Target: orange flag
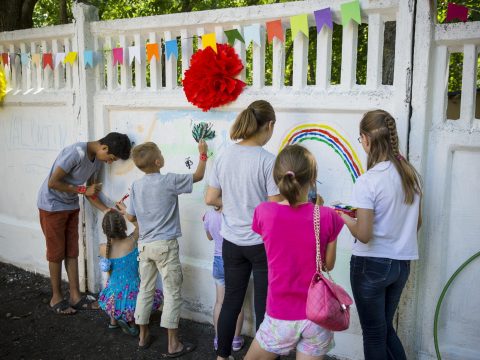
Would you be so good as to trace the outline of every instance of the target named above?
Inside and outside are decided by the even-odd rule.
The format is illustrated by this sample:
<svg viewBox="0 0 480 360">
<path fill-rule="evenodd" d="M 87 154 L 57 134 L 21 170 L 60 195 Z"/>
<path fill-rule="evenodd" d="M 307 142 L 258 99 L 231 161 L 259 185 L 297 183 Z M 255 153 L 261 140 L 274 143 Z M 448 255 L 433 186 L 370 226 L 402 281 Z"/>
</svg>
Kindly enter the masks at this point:
<svg viewBox="0 0 480 360">
<path fill-rule="evenodd" d="M 272 43 L 274 37 L 276 37 L 282 42 L 284 42 L 284 34 L 282 25 L 281 20 L 274 20 L 276 21 L 271 21 L 266 23 L 268 39 L 268 43 Z"/>
<path fill-rule="evenodd" d="M 150 62 L 153 56 L 154 58 L 155 56 L 156 61 L 159 61 L 159 48 L 158 43 L 150 43 L 146 45 L 146 47 L 147 61 Z"/>
</svg>

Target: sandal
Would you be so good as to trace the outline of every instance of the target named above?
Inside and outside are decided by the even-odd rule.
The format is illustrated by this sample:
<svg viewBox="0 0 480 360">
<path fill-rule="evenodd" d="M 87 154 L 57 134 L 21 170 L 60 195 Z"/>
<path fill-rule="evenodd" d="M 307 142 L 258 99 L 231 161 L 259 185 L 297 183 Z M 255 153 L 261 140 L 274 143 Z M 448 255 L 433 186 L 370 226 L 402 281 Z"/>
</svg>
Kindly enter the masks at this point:
<svg viewBox="0 0 480 360">
<path fill-rule="evenodd" d="M 162 358 L 176 358 L 191 352 L 196 348 L 196 345 L 191 343 L 185 342 L 183 342 L 183 346 L 182 350 L 172 353 L 169 352 L 162 354 Z"/>
<path fill-rule="evenodd" d="M 243 347 L 245 342 L 243 337 L 241 336 L 235 336 L 232 342 L 232 350 L 235 352 L 240 351 Z"/>
<path fill-rule="evenodd" d="M 142 351 L 148 349 L 152 343 L 154 339 L 151 335 L 149 335 L 146 340 L 144 344 L 145 345 L 138 345 L 138 349 Z"/>
<path fill-rule="evenodd" d="M 122 319 L 118 319 L 117 322 L 120 327 L 121 327 L 123 332 L 128 335 L 134 336 L 134 337 L 138 335 L 139 334 L 139 330 L 138 327 L 134 326 L 135 325 L 132 326 Z"/>
<path fill-rule="evenodd" d="M 63 300 L 53 306 L 49 306 L 50 310 L 52 310 L 55 314 L 62 315 L 73 315 L 77 313 L 76 309 L 71 306 L 70 305 L 67 300 Z M 73 311 L 66 311 L 69 309 L 73 309 Z"/>
<path fill-rule="evenodd" d="M 89 295 L 85 295 L 81 297 L 81 299 L 75 304 L 70 306 L 76 310 L 98 310 L 99 308 L 97 300 L 93 296 Z M 95 308 L 94 304 L 98 305 Z"/>
<path fill-rule="evenodd" d="M 109 323 L 108 328 L 108 329 L 112 330 L 113 329 L 117 329 L 121 327 L 117 324 L 113 324 Z"/>
</svg>

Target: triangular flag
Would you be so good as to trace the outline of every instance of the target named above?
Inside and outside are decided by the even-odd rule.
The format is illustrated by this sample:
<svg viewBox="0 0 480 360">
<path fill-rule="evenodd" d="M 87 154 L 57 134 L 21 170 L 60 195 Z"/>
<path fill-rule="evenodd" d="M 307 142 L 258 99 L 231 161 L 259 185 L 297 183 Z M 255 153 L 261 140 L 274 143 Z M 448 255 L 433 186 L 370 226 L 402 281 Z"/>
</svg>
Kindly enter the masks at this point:
<svg viewBox="0 0 480 360">
<path fill-rule="evenodd" d="M 29 53 L 22 53 L 20 54 L 21 60 L 21 65 L 27 65 L 29 62 L 30 58 Z"/>
<path fill-rule="evenodd" d="M 147 62 L 151 62 L 152 57 L 155 57 L 156 61 L 159 61 L 159 48 L 158 43 L 150 43 L 146 45 Z"/>
<path fill-rule="evenodd" d="M 104 59 L 103 56 L 104 56 L 103 51 L 95 51 L 93 55 L 93 59 L 94 65 L 93 64 L 94 68 L 97 64 L 102 64 Z"/>
<path fill-rule="evenodd" d="M 4 66 L 7 66 L 9 62 L 9 58 L 8 53 L 2 53 L 1 55 L 1 59 Z"/>
<path fill-rule="evenodd" d="M 10 66 L 15 66 L 16 58 L 16 56 L 19 54 L 15 53 L 10 53 Z"/>
<path fill-rule="evenodd" d="M 341 9 L 342 23 L 343 26 L 346 26 L 350 20 L 351 19 L 355 21 L 356 23 L 361 24 L 361 20 L 360 5 L 358 0 L 355 0 L 348 3 L 341 4 L 340 9 Z"/>
<path fill-rule="evenodd" d="M 165 43 L 165 49 L 166 57 L 167 61 L 169 59 L 171 55 L 174 55 L 177 60 L 178 58 L 178 46 L 176 38 L 171 40 L 167 40 Z"/>
<path fill-rule="evenodd" d="M 88 67 L 92 68 L 95 66 L 94 63 L 94 52 L 90 50 L 85 50 L 84 53 L 84 65 L 86 70 Z"/>
<path fill-rule="evenodd" d="M 210 47 L 214 50 L 215 54 L 217 52 L 216 39 L 216 34 L 214 33 L 208 33 L 210 34 L 205 34 L 201 36 L 202 43 L 203 49 L 207 49 L 205 48 Z"/>
<path fill-rule="evenodd" d="M 35 53 L 31 55 L 32 63 L 35 65 L 40 66 L 41 64 L 41 54 L 37 53 Z"/>
<path fill-rule="evenodd" d="M 45 69 L 48 65 L 53 71 L 53 58 L 52 53 L 44 53 L 43 56 L 43 69 Z"/>
<path fill-rule="evenodd" d="M 298 32 L 302 32 L 307 38 L 309 37 L 308 16 L 307 14 L 301 14 L 294 16 L 290 17 L 291 30 L 292 34 L 292 39 L 296 39 L 295 38 L 298 33 Z"/>
<path fill-rule="evenodd" d="M 228 30 L 224 31 L 224 32 L 227 37 L 227 41 L 230 46 L 234 46 L 235 40 L 239 40 L 240 42 L 245 43 L 245 41 L 238 29 L 231 29 L 233 30 Z"/>
<path fill-rule="evenodd" d="M 54 68 L 56 68 L 60 63 L 64 63 L 64 62 L 66 55 L 66 54 L 62 52 L 60 53 L 56 53 L 55 56 L 55 61 Z M 23 65 L 23 61 L 22 59 L 22 63 Z"/>
<path fill-rule="evenodd" d="M 464 6 L 459 5 L 452 3 L 448 3 L 447 8 L 447 10 L 446 21 L 449 22 L 454 20 L 457 19 L 463 22 L 466 22 L 468 18 L 468 8 Z"/>
<path fill-rule="evenodd" d="M 141 53 L 141 49 L 139 45 L 135 45 L 137 46 L 132 46 L 128 47 L 128 51 L 129 55 L 128 60 L 129 58 L 128 63 L 130 63 L 135 60 L 139 64 L 143 63 L 142 62 Z"/>
<path fill-rule="evenodd" d="M 281 20 L 274 20 L 276 21 L 271 21 L 266 23 L 268 42 L 272 43 L 274 37 L 276 37 L 282 42 L 284 42 L 284 34 Z"/>
<path fill-rule="evenodd" d="M 114 48 L 112 49 L 113 55 L 113 65 L 119 64 L 122 65 L 124 60 L 123 48 Z"/>
<path fill-rule="evenodd" d="M 260 25 L 261 24 L 252 24 L 252 25 L 244 27 L 243 31 L 244 33 L 244 37 L 246 45 L 248 46 L 252 41 L 259 46 L 261 46 Z"/>
<path fill-rule="evenodd" d="M 324 25 L 330 28 L 331 29 L 333 29 L 332 13 L 331 12 L 330 7 L 322 9 L 315 11 L 314 10 L 315 22 L 316 20 L 317 33 L 319 33 L 323 27 Z"/>
<path fill-rule="evenodd" d="M 72 67 L 75 61 L 76 61 L 77 55 L 79 53 L 75 52 L 70 52 L 65 56 L 64 61 L 64 63 L 70 63 L 70 64 Z"/>
</svg>

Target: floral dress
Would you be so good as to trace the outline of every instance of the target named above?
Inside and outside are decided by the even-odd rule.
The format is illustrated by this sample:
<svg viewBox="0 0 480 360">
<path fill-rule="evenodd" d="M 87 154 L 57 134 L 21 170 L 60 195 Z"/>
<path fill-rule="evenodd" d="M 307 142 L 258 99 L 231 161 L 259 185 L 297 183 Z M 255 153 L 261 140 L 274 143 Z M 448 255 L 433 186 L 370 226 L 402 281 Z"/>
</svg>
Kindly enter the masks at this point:
<svg viewBox="0 0 480 360">
<path fill-rule="evenodd" d="M 111 271 L 110 276 L 105 287 L 100 293 L 98 302 L 100 306 L 111 318 L 117 319 L 122 319 L 128 322 L 134 321 L 134 315 L 137 297 L 139 291 L 140 279 L 138 269 L 138 249 L 136 248 L 128 254 L 122 257 L 109 259 L 101 258 L 100 264 L 102 271 Z M 155 292 L 153 304 L 153 310 L 158 310 L 163 301 L 163 293 L 158 288 Z"/>
</svg>

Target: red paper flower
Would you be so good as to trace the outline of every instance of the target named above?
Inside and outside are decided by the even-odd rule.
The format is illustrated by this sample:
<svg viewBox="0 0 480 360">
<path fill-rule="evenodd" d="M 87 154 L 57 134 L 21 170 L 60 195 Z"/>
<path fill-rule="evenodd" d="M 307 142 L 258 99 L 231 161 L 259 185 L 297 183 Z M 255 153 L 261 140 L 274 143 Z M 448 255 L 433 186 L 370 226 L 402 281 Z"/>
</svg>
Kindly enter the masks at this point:
<svg viewBox="0 0 480 360">
<path fill-rule="evenodd" d="M 185 71 L 185 76 L 183 82 L 184 91 L 189 102 L 205 111 L 234 101 L 242 91 L 246 84 L 242 81 L 234 78 L 240 73 L 244 66 L 235 51 L 230 45 L 224 44 L 217 44 L 217 53 L 210 47 L 198 51 L 191 57 L 190 68 Z"/>
</svg>

